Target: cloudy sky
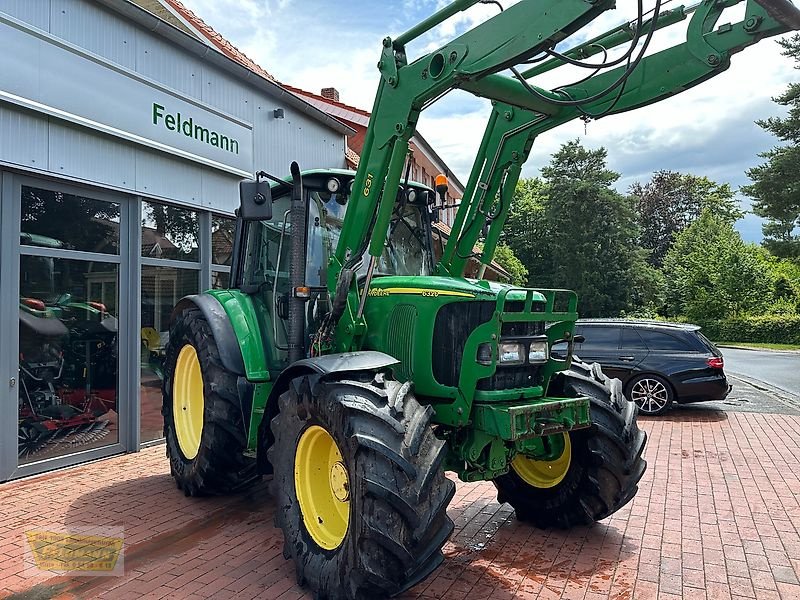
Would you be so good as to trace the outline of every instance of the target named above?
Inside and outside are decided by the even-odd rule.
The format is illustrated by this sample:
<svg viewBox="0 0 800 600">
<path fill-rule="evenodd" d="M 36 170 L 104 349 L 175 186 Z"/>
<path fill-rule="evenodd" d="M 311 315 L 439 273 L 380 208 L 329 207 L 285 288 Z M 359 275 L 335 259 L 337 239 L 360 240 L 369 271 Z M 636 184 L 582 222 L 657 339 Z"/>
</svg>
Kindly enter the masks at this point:
<svg viewBox="0 0 800 600">
<path fill-rule="evenodd" d="M 617 187 L 624 192 L 633 181 L 647 181 L 654 170 L 666 169 L 706 176 L 737 188 L 749 182 L 743 171 L 761 162 L 757 155 L 777 143 L 754 123 L 755 119 L 782 114 L 770 98 L 782 92 L 788 82 L 800 78 L 789 59 L 783 57 L 773 39 L 764 40 L 733 57 L 731 69 L 712 80 L 668 100 L 641 109 L 584 124 L 580 120 L 557 128 L 538 138 L 522 176 L 535 176 L 562 143 L 578 137 L 587 147 L 606 147 L 609 166 L 622 175 Z M 443 0 L 351 0 L 346 3 L 327 0 L 183 0 L 184 4 L 282 82 L 317 92 L 323 87 L 336 86 L 343 102 L 370 110 L 377 83 L 376 65 L 384 35 L 397 36 L 447 3 Z M 423 114 L 418 128 L 462 181 L 466 181 L 489 112 L 487 103 L 463 92 L 451 93 Z M 494 5 L 480 5 L 456 16 L 408 47 L 411 60 L 498 13 Z M 564 44 L 563 49 L 636 17 L 636 0 L 618 0 L 616 10 L 609 11 Z M 685 40 L 685 22 L 657 33 L 648 52 L 662 49 Z M 532 81 L 541 87 L 551 87 L 583 76 L 562 67 L 555 74 Z M 747 240 L 756 241 L 761 237 L 759 218 L 749 215 L 737 225 Z M 738 22 L 744 13 L 744 3 L 724 13 L 719 23 Z M 645 10 L 654 7 L 654 0 L 644 0 Z M 681 4 L 669 2 L 666 9 Z M 515 1 L 502 0 L 505 7 Z"/>
</svg>

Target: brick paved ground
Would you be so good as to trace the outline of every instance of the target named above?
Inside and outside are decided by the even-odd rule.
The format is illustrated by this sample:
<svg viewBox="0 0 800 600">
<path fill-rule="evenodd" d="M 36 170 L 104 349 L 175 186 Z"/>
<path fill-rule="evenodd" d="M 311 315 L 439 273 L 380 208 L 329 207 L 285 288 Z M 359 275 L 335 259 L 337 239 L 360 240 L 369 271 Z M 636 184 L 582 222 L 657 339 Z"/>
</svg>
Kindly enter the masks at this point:
<svg viewBox="0 0 800 600">
<path fill-rule="evenodd" d="M 635 501 L 599 525 L 567 532 L 543 532 L 515 522 L 511 509 L 497 504 L 492 484 L 461 484 L 450 510 L 457 532 L 445 548 L 446 560 L 442 568 L 404 597 L 460 599 L 508 598 L 627 599 L 763 598 L 800 599 L 800 416 L 724 412 L 706 410 L 676 410 L 664 419 L 641 420 L 651 438 L 646 453 L 650 465 Z M 294 582 L 293 566 L 281 557 L 282 537 L 272 526 L 273 505 L 264 484 L 248 494 L 231 498 L 187 499 L 173 487 L 161 446 L 51 475 L 0 485 L 0 594 L 20 598 L 261 598 L 287 600 L 306 597 Z M 23 569 L 23 531 L 57 524 L 123 526 L 125 534 L 125 577 L 67 578 L 36 576 Z"/>
</svg>

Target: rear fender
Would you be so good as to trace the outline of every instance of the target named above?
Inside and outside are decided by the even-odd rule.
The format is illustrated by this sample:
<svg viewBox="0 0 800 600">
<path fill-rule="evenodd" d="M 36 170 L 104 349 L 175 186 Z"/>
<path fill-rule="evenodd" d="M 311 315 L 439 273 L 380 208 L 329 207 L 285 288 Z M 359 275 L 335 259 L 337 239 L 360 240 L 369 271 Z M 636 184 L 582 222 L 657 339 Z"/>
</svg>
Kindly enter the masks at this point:
<svg viewBox="0 0 800 600">
<path fill-rule="evenodd" d="M 172 319 L 188 306 L 195 306 L 203 313 L 211 328 L 218 347 L 223 365 L 227 370 L 254 383 L 269 381 L 270 378 L 266 356 L 255 310 L 249 297 L 224 290 L 219 290 L 185 297 L 179 301 L 172 313 Z"/>
<path fill-rule="evenodd" d="M 376 373 L 400 365 L 399 361 L 387 354 L 376 351 L 353 352 L 334 354 L 300 360 L 289 366 L 280 374 L 270 392 L 262 420 L 258 430 L 258 449 L 257 456 L 259 473 L 272 474 L 272 466 L 267 459 L 267 451 L 275 439 L 269 424 L 277 414 L 279 409 L 278 402 L 279 396 L 289 389 L 290 382 L 298 377 L 315 374 L 323 377 L 327 375 L 338 376 L 342 374 L 358 372 L 371 372 Z"/>
<path fill-rule="evenodd" d="M 185 309 L 194 307 L 200 310 L 211 328 L 215 342 L 218 348 L 223 366 L 226 370 L 239 376 L 245 376 L 245 367 L 240 347 L 229 318 L 221 304 L 212 296 L 204 294 L 187 296 L 181 299 L 174 308 L 171 317 L 171 323 Z"/>
</svg>

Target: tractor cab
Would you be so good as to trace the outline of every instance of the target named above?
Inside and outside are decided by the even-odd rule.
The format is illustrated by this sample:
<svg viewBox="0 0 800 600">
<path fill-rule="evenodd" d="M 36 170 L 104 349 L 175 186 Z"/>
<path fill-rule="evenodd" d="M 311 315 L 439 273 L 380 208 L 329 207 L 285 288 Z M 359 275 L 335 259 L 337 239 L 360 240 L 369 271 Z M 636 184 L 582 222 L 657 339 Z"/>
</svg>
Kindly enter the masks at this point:
<svg viewBox="0 0 800 600">
<path fill-rule="evenodd" d="M 289 183 L 275 183 L 271 187 L 272 214 L 269 219 L 251 220 L 239 219 L 234 246 L 231 288 L 237 288 L 263 304 L 268 313 L 277 353 L 284 354 L 288 343 L 288 301 L 292 293 L 290 274 L 292 228 L 290 214 L 292 187 Z M 308 337 L 320 328 L 322 319 L 331 310 L 331 299 L 327 287 L 328 267 L 337 247 L 348 208 L 359 200 L 353 193 L 354 172 L 341 170 L 316 170 L 302 173 L 304 200 L 306 211 L 305 256 L 297 258 L 304 266 L 308 300 L 306 304 L 306 328 Z M 434 191 L 420 184 L 410 182 L 399 187 L 383 251 L 377 261 L 371 279 L 389 276 L 430 276 L 434 269 L 432 232 Z M 362 261 L 355 274 L 362 283 L 367 277 L 368 253 L 366 247 L 361 250 Z"/>
</svg>

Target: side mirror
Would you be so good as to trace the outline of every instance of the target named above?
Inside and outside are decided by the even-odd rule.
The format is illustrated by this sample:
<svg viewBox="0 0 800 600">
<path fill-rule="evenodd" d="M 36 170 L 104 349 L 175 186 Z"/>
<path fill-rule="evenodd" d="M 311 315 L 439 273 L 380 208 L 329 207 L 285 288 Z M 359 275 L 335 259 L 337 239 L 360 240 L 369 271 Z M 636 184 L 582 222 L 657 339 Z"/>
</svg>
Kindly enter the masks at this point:
<svg viewBox="0 0 800 600">
<path fill-rule="evenodd" d="M 576 343 L 581 344 L 585 342 L 585 336 L 578 334 L 580 335 L 577 335 L 573 336 L 573 342 Z"/>
<path fill-rule="evenodd" d="M 272 204 L 271 189 L 269 183 L 265 180 L 258 178 L 255 181 L 251 180 L 244 180 L 240 182 L 240 202 L 239 217 L 244 221 L 256 221 L 271 220 L 272 216 Z"/>
</svg>

